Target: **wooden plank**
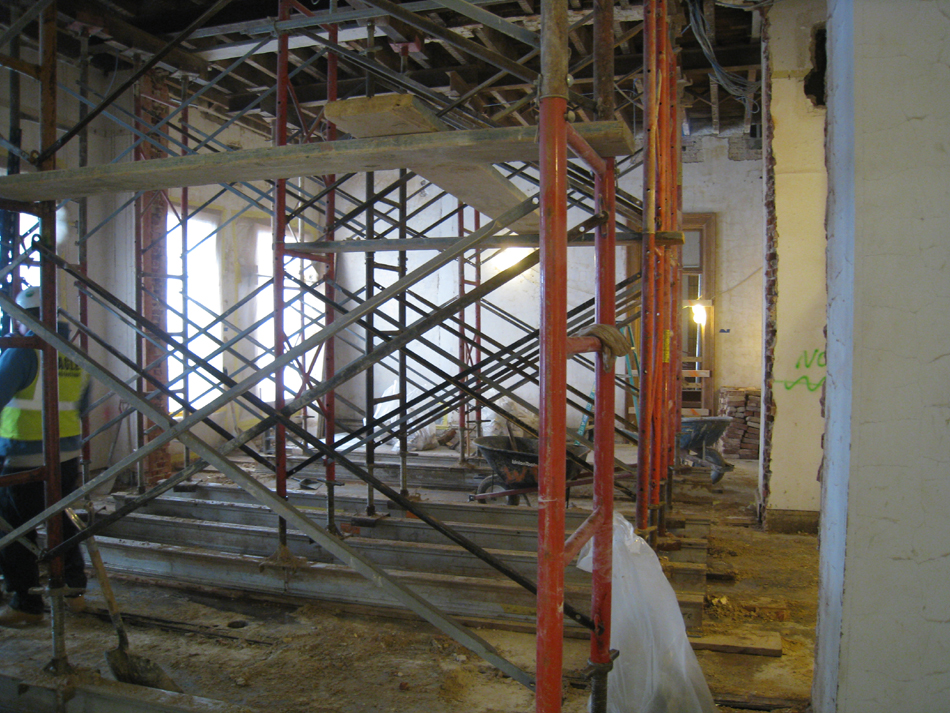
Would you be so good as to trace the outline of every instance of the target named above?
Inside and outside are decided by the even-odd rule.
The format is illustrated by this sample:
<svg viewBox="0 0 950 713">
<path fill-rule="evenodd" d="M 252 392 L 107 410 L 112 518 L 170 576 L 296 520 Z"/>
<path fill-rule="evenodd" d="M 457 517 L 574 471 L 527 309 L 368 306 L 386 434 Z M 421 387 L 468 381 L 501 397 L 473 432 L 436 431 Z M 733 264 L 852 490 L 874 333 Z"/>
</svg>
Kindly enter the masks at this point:
<svg viewBox="0 0 950 713">
<path fill-rule="evenodd" d="M 682 377 L 706 378 L 711 376 L 711 370 L 682 370 Z"/>
<path fill-rule="evenodd" d="M 84 197 L 101 194 L 306 176 L 388 170 L 408 167 L 410 163 L 419 167 L 538 160 L 537 127 L 506 127 L 468 131 L 451 131 L 395 137 L 268 147 L 235 151 L 32 173 L 23 173 L 0 178 L 0 198 L 30 202 Z M 574 126 L 601 156 L 628 156 L 634 149 L 633 136 L 622 122 L 592 122 Z"/>
<path fill-rule="evenodd" d="M 714 693 L 714 702 L 718 705 L 736 709 L 769 711 L 784 710 L 804 710 L 809 703 L 808 698 L 779 698 L 746 694 Z"/>
<path fill-rule="evenodd" d="M 448 130 L 445 124 L 414 95 L 402 94 L 386 94 L 369 97 L 360 97 L 330 102 L 326 105 L 325 117 L 339 128 L 357 138 L 372 138 L 443 131 Z"/>
<path fill-rule="evenodd" d="M 706 650 L 730 653 L 778 657 L 782 656 L 782 639 L 780 634 L 776 632 L 755 632 L 753 633 L 734 633 L 726 635 L 710 635 L 694 637 L 689 637 L 690 643 L 694 650 Z"/>
<path fill-rule="evenodd" d="M 324 116 L 342 130 L 360 139 L 420 134 L 431 134 L 445 131 L 449 128 L 415 96 L 404 94 L 389 94 L 370 97 L 360 97 L 327 103 Z M 413 161 L 407 167 L 465 203 L 491 218 L 495 218 L 524 201 L 528 197 L 491 164 L 461 165 L 453 161 L 431 165 L 421 165 Z M 536 210 L 513 224 L 512 229 L 519 233 L 540 233 L 540 215 Z"/>
</svg>

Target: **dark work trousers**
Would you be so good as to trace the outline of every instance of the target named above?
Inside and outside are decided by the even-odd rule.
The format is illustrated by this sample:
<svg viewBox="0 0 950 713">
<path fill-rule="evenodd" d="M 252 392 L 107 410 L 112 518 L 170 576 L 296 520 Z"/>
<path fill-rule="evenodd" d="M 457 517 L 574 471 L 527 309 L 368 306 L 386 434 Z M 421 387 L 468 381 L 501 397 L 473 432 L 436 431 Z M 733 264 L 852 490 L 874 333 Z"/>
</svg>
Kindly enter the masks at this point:
<svg viewBox="0 0 950 713">
<path fill-rule="evenodd" d="M 35 614 L 43 612 L 43 601 L 41 596 L 29 593 L 29 589 L 40 586 L 37 556 L 17 541 L 0 551 L 0 571 L 4 576 L 6 590 L 13 593 L 11 608 L 28 613 Z M 40 481 L 0 488 L 0 515 L 15 529 L 34 517 L 45 509 L 44 483 Z M 87 582 L 82 555 L 78 546 L 68 549 L 64 556 L 64 577 L 67 586 L 84 589 Z M 75 488 L 79 475 L 79 457 L 61 463 L 62 494 L 67 494 Z M 64 539 L 73 536 L 77 530 L 69 519 L 65 517 L 64 530 Z M 21 472 L 30 468 L 4 466 L 0 475 Z M 36 543 L 36 534 L 34 530 L 27 535 L 32 542 Z"/>
</svg>

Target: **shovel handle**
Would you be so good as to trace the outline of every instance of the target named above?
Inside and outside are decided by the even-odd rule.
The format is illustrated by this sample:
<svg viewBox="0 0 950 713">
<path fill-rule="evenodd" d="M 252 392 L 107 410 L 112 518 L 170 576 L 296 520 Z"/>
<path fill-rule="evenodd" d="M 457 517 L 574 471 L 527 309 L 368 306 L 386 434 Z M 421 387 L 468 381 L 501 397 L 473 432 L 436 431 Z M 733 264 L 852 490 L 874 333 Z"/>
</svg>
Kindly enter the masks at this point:
<svg viewBox="0 0 950 713">
<path fill-rule="evenodd" d="M 94 537 L 90 536 L 86 539 L 87 549 L 98 579 L 101 591 L 106 603 L 108 612 L 116 631 L 119 649 L 124 652 L 128 650 L 128 639 L 115 596 L 100 553 Z M 65 512 L 80 531 L 86 528 L 73 509 L 66 508 Z"/>
</svg>

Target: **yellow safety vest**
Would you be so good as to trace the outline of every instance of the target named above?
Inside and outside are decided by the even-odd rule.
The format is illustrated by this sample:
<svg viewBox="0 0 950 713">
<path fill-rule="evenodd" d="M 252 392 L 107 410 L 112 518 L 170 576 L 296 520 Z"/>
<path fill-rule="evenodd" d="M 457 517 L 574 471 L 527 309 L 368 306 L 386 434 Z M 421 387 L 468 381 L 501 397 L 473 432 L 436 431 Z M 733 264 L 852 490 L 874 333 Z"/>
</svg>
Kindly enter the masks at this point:
<svg viewBox="0 0 950 713">
<path fill-rule="evenodd" d="M 14 396 L 0 414 L 0 437 L 22 441 L 42 441 L 44 430 L 42 413 L 43 403 L 43 392 L 40 368 L 32 382 Z M 60 426 L 60 437 L 65 438 L 81 435 L 80 401 L 88 383 L 88 375 L 73 361 L 60 354 L 58 358 L 58 379 Z M 36 363 L 40 364 L 39 350 Z"/>
</svg>

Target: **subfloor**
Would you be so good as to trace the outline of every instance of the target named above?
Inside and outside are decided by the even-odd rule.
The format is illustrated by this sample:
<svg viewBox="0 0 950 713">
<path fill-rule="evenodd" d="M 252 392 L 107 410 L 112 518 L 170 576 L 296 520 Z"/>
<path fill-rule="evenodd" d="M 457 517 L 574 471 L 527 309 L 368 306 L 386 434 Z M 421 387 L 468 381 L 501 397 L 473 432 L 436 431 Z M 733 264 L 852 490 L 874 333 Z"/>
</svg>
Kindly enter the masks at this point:
<svg viewBox="0 0 950 713">
<path fill-rule="evenodd" d="M 272 713 L 419 711 L 486 713 L 534 710 L 533 694 L 430 626 L 415 620 L 377 619 L 330 604 L 286 602 L 222 596 L 221 592 L 191 591 L 113 578 L 120 605 L 127 616 L 132 652 L 160 664 L 187 694 Z M 773 631 L 781 635 L 782 656 L 696 651 L 720 711 L 746 710 L 803 711 L 807 706 L 811 684 L 817 589 L 817 538 L 812 535 L 768 534 L 757 528 L 754 518 L 755 462 L 742 462 L 715 487 L 702 475 L 686 475 L 676 483 L 676 511 L 681 514 L 706 514 L 711 520 L 708 580 L 702 634 L 754 637 Z M 96 581 L 91 578 L 87 613 L 67 617 L 67 649 L 69 662 L 89 678 L 112 678 L 103 653 L 117 645 Z M 36 676 L 51 657 L 50 629 L 46 625 L 22 629 L 0 629 L 0 671 L 18 670 Z M 535 640 L 532 634 L 483 629 L 477 632 L 514 663 L 530 671 L 534 669 Z M 588 692 L 573 674 L 565 682 L 564 713 L 586 712 Z M 588 643 L 569 639 L 565 643 L 565 671 L 577 672 L 587 664 Z M 422 499 L 439 495 L 425 492 Z"/>
</svg>

